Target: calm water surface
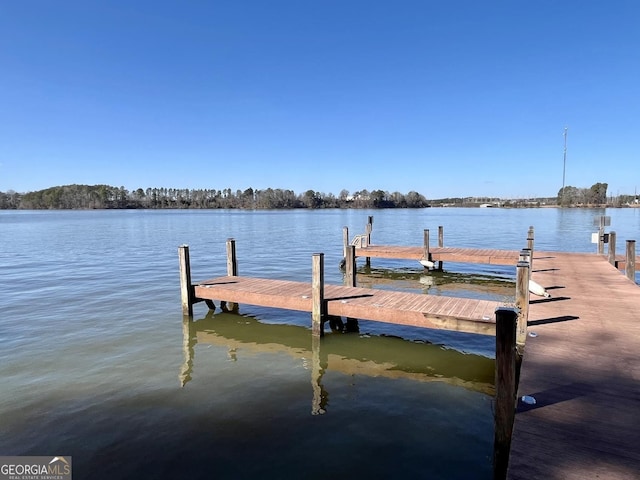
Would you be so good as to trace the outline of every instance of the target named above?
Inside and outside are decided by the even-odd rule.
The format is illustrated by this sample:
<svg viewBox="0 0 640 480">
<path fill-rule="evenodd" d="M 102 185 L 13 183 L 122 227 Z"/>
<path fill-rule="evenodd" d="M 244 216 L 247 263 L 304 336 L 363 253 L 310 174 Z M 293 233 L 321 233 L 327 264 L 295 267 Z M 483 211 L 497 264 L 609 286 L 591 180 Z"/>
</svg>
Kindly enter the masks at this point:
<svg viewBox="0 0 640 480">
<path fill-rule="evenodd" d="M 387 478 L 398 475 L 420 478 L 491 478 L 493 365 L 493 338 L 390 326 L 360 321 L 360 333 L 328 334 L 319 346 L 311 343 L 309 315 L 241 305 L 239 315 L 208 311 L 201 303 L 195 306 L 195 322 L 184 324 L 180 308 L 177 246 L 190 244 L 193 280 L 222 275 L 226 272 L 225 239 L 236 238 L 240 275 L 310 281 L 312 252 L 325 252 L 326 282 L 341 284 L 342 226 L 348 226 L 352 235 L 363 232 L 368 215 L 374 215 L 373 243 L 420 246 L 423 230 L 444 226 L 445 245 L 518 249 L 524 247 L 529 224 L 536 228 L 536 249 L 592 252 L 593 218 L 610 214 L 621 254 L 625 239 L 640 239 L 640 209 L 580 210 L 425 209 L 376 211 L 156 211 L 0 212 L 0 379 L 0 455 L 73 455 L 74 478 L 245 478 L 260 475 L 267 478 Z M 443 273 L 425 274 L 418 263 L 372 259 L 371 270 L 359 263 L 360 285 L 512 302 L 514 272 L 512 268 L 449 264 Z"/>
</svg>

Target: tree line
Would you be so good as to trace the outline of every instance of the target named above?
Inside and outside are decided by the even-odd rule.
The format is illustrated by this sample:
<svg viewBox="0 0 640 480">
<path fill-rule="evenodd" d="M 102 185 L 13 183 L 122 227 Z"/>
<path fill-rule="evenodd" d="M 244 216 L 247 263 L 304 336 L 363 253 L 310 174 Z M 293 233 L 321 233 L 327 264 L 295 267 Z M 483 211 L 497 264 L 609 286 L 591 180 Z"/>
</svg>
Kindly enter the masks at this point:
<svg viewBox="0 0 640 480">
<path fill-rule="evenodd" d="M 557 200 L 558 205 L 563 206 L 590 205 L 607 205 L 607 193 L 608 183 L 597 183 L 588 188 L 579 188 L 571 186 L 567 186 L 559 190 Z"/>
<path fill-rule="evenodd" d="M 131 191 L 125 188 L 106 185 L 64 185 L 26 193 L 18 193 L 14 191 L 0 192 L 0 209 L 225 209 L 364 208 L 422 208 L 430 206 L 476 207 L 485 204 L 504 207 L 517 208 L 557 204 L 564 207 L 587 206 L 622 206 L 639 202 L 636 195 L 622 195 L 607 200 L 608 183 L 597 183 L 588 188 L 568 186 L 560 189 L 556 198 L 546 198 L 507 200 L 490 197 L 447 198 L 429 201 L 420 193 L 412 191 L 406 194 L 379 190 L 350 192 L 343 189 L 338 196 L 310 190 L 297 194 L 291 190 L 269 188 L 262 190 L 250 188 L 232 191 L 229 187 L 221 190 L 211 189 L 141 188 Z"/>
<path fill-rule="evenodd" d="M 11 191 L 7 192 L 0 192 L 0 209 L 208 209 L 283 209 L 306 208 L 314 209 L 325 208 L 422 208 L 430 206 L 422 194 L 414 191 L 404 194 L 398 192 L 390 193 L 382 190 L 349 192 L 343 189 L 338 196 L 310 190 L 298 195 L 291 190 L 275 189 L 270 188 L 259 190 L 251 188 L 233 191 L 229 188 L 220 190 L 212 189 L 139 188 L 131 192 L 125 188 L 106 185 L 64 185 L 22 194 Z"/>
</svg>

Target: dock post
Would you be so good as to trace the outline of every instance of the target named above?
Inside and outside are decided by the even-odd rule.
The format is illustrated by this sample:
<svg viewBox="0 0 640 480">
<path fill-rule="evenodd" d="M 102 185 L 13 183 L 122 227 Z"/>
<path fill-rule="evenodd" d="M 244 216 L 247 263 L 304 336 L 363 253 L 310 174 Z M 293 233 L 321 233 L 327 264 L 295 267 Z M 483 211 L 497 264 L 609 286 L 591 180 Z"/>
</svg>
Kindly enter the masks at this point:
<svg viewBox="0 0 640 480">
<path fill-rule="evenodd" d="M 527 247 L 530 251 L 530 257 L 529 261 L 531 270 L 533 269 L 533 265 L 534 245 L 534 227 L 530 226 L 528 231 L 527 238 Z"/>
<path fill-rule="evenodd" d="M 345 265 L 346 269 L 345 278 L 346 276 L 346 285 L 352 287 L 356 287 L 356 265 L 355 246 L 349 245 L 346 249 Z"/>
<path fill-rule="evenodd" d="M 178 248 L 179 255 L 180 273 L 181 299 L 183 315 L 191 317 L 193 316 L 193 290 L 191 280 L 189 249 L 188 245 L 184 244 Z"/>
<path fill-rule="evenodd" d="M 423 259 L 426 260 L 430 260 L 429 243 L 430 243 L 429 238 L 429 229 L 424 229 L 424 238 L 423 242 L 424 248 Z"/>
<path fill-rule="evenodd" d="M 518 310 L 516 336 L 516 344 L 519 356 L 523 356 L 527 332 L 527 326 L 529 307 L 529 292 L 528 283 L 530 276 L 530 263 L 526 260 L 517 262 L 516 293 L 515 305 Z"/>
<path fill-rule="evenodd" d="M 228 238 L 226 243 L 227 259 L 227 276 L 238 276 L 238 272 L 236 252 L 236 248 L 235 239 L 231 238 Z"/>
<path fill-rule="evenodd" d="M 314 253 L 312 259 L 312 335 L 319 337 L 323 336 L 323 322 L 326 314 L 324 296 L 324 253 Z"/>
<path fill-rule="evenodd" d="M 516 400 L 516 327 L 517 312 L 515 308 L 499 307 L 496 311 L 496 336 L 495 385 L 496 394 L 495 403 L 493 467 L 494 471 L 494 479 L 506 479 L 513 425 L 515 416 Z"/>
<path fill-rule="evenodd" d="M 528 272 L 529 276 L 527 280 L 531 279 L 531 275 L 533 268 L 533 261 L 532 263 L 533 255 L 533 251 L 528 248 L 524 248 L 520 251 L 519 260 L 520 261 L 525 261 L 529 263 L 529 270 Z"/>
<path fill-rule="evenodd" d="M 368 220 L 366 228 L 366 247 L 370 246 L 371 244 L 371 236 L 373 225 L 373 216 L 368 216 Z M 370 267 L 371 263 L 371 258 L 367 256 L 365 260 L 367 268 L 368 267 Z"/>
<path fill-rule="evenodd" d="M 604 218 L 600 216 L 600 224 L 598 232 L 597 254 L 598 253 L 600 255 L 604 255 L 604 237 L 605 233 L 604 222 Z"/>
<path fill-rule="evenodd" d="M 443 248 L 444 246 L 444 239 L 443 226 L 439 226 L 438 229 L 438 247 Z M 438 263 L 438 267 L 437 269 L 441 271 L 443 270 L 443 261 L 439 261 Z"/>
<path fill-rule="evenodd" d="M 626 240 L 626 256 L 625 273 L 628 278 L 635 283 L 635 246 L 636 240 Z"/>
<path fill-rule="evenodd" d="M 349 230 L 347 226 L 343 226 L 343 258 L 346 259 L 347 253 L 347 249 L 349 245 Z"/>
<path fill-rule="evenodd" d="M 616 267 L 616 232 L 612 230 L 609 234 L 608 258 L 610 264 Z"/>
</svg>

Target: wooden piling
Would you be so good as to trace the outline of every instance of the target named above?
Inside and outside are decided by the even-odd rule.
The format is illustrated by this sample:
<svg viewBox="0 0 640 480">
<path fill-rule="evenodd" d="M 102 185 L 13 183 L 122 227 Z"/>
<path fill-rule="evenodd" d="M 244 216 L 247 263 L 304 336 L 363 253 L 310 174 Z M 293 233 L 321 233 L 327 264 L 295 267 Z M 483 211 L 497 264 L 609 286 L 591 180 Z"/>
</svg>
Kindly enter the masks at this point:
<svg viewBox="0 0 640 480">
<path fill-rule="evenodd" d="M 367 247 L 372 244 L 371 243 L 371 236 L 373 225 L 373 216 L 368 216 L 368 221 L 366 227 L 366 247 Z M 367 266 L 370 266 L 371 262 L 371 258 L 369 257 L 365 257 L 365 262 Z"/>
<path fill-rule="evenodd" d="M 238 268 L 237 263 L 236 248 L 235 239 L 229 238 L 226 243 L 227 261 L 227 276 L 238 276 Z"/>
<path fill-rule="evenodd" d="M 635 246 L 636 240 L 626 240 L 626 256 L 625 273 L 628 279 L 629 279 L 635 283 Z"/>
<path fill-rule="evenodd" d="M 600 255 L 604 255 L 604 245 L 605 231 L 603 223 L 603 221 L 601 218 L 601 223 L 598 231 L 598 235 L 597 252 Z"/>
<path fill-rule="evenodd" d="M 513 425 L 515 416 L 516 378 L 516 322 L 518 314 L 516 309 L 504 307 L 499 307 L 496 311 L 496 349 L 495 370 L 496 374 L 495 385 L 496 390 L 494 428 L 494 453 L 493 457 L 494 479 L 506 479 Z"/>
<path fill-rule="evenodd" d="M 527 326 L 529 307 L 529 291 L 528 284 L 530 276 L 530 263 L 527 261 L 519 261 L 517 264 L 516 291 L 515 305 L 518 310 L 516 334 L 516 343 L 519 356 L 523 356 L 527 332 Z"/>
<path fill-rule="evenodd" d="M 178 250 L 179 254 L 180 274 L 181 299 L 183 315 L 191 317 L 193 316 L 193 290 L 191 282 L 190 261 L 188 245 L 181 245 Z"/>
<path fill-rule="evenodd" d="M 529 274 L 529 279 L 530 277 L 533 266 L 533 251 L 529 248 L 527 247 L 522 249 L 520 255 L 520 260 L 526 261 L 528 262 L 530 267 Z"/>
<path fill-rule="evenodd" d="M 326 312 L 326 308 L 324 298 L 324 253 L 314 253 L 312 259 L 312 336 L 323 336 L 323 323 Z"/>
<path fill-rule="evenodd" d="M 525 247 L 529 250 L 530 254 L 529 262 L 530 264 L 530 273 L 533 268 L 534 245 L 535 240 L 534 239 L 534 227 L 530 226 L 528 230 L 527 237 L 527 247 Z"/>
<path fill-rule="evenodd" d="M 423 257 L 426 260 L 430 260 L 429 243 L 430 243 L 429 238 L 429 231 L 428 229 L 424 229 L 424 237 L 423 246 L 424 250 Z"/>
<path fill-rule="evenodd" d="M 345 266 L 346 270 L 345 275 L 346 286 L 356 287 L 356 263 L 355 246 L 350 245 L 346 247 Z"/>
<path fill-rule="evenodd" d="M 445 247 L 444 246 L 444 239 L 443 226 L 439 226 L 438 229 L 438 246 L 441 248 Z M 438 261 L 438 264 L 437 269 L 440 271 L 444 270 L 443 269 L 443 261 Z"/>
<path fill-rule="evenodd" d="M 616 265 L 616 232 L 612 230 L 609 234 L 608 258 L 609 262 L 609 263 L 615 267 Z"/>
<path fill-rule="evenodd" d="M 349 240 L 349 230 L 347 226 L 343 227 L 343 258 L 346 259 L 347 253 L 347 249 L 350 243 Z"/>
</svg>

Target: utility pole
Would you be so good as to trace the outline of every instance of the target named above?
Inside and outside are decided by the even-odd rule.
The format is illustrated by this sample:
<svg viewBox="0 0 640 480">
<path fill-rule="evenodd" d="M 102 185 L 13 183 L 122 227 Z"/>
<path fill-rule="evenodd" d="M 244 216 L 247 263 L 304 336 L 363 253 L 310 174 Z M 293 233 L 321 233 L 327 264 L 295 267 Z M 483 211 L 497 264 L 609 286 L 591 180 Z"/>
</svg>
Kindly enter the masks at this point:
<svg viewBox="0 0 640 480">
<path fill-rule="evenodd" d="M 562 188 L 561 201 L 561 205 L 564 204 L 565 184 L 566 161 L 567 149 L 567 133 L 568 127 L 564 127 L 564 140 L 563 163 L 563 169 Z"/>
</svg>

